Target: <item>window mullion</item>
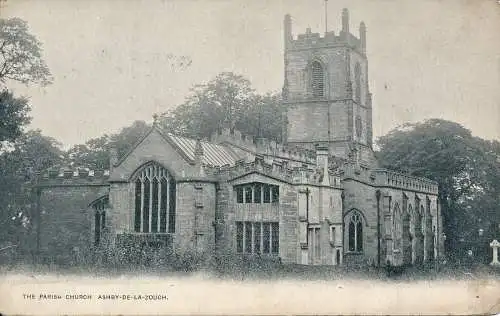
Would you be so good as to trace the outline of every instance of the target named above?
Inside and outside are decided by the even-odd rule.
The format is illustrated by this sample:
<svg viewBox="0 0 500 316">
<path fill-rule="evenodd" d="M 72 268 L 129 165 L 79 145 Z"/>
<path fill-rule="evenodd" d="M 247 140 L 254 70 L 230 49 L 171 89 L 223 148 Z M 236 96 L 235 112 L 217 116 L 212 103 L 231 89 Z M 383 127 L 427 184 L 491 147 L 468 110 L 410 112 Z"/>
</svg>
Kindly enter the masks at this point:
<svg viewBox="0 0 500 316">
<path fill-rule="evenodd" d="M 158 201 L 157 210 L 157 219 L 156 230 L 159 234 L 161 231 L 161 189 L 161 177 L 157 177 L 158 191 L 157 189 L 156 195 L 157 193 L 157 198 L 156 200 Z"/>
<path fill-rule="evenodd" d="M 152 229 L 153 205 L 153 183 L 154 181 L 152 176 L 151 178 L 149 188 L 149 204 L 148 209 L 149 217 L 148 215 L 149 224 L 148 222 L 149 229 L 149 233 L 152 233 Z"/>
<path fill-rule="evenodd" d="M 165 232 L 169 233 L 169 229 L 170 211 L 170 177 L 167 178 L 166 197 L 166 210 L 165 214 L 166 218 L 166 223 Z"/>
<path fill-rule="evenodd" d="M 141 212 L 140 223 L 141 223 L 140 227 L 139 232 L 143 232 L 144 222 L 143 224 L 144 218 L 144 214 L 143 216 L 144 208 L 144 179 L 141 179 L 141 196 L 140 194 L 141 202 L 141 209 L 140 207 Z"/>
</svg>

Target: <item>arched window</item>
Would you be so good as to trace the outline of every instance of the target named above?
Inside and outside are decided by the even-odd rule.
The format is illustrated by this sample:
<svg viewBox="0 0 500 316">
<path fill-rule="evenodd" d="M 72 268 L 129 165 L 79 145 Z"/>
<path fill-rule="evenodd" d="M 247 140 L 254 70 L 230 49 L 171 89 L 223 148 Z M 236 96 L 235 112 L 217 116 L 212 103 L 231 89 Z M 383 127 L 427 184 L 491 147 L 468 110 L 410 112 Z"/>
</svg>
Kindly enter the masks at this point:
<svg viewBox="0 0 500 316">
<path fill-rule="evenodd" d="M 356 62 L 354 71 L 355 79 L 355 101 L 359 104 L 361 104 L 361 67 L 359 63 L 360 62 Z"/>
<path fill-rule="evenodd" d="M 175 182 L 173 178 L 166 169 L 156 164 L 149 164 L 140 171 L 135 181 L 135 215 L 134 228 L 135 232 L 146 233 L 175 233 L 175 194 L 176 196 Z"/>
<path fill-rule="evenodd" d="M 313 97 L 319 98 L 324 97 L 325 82 L 325 75 L 324 70 L 322 66 L 318 61 L 314 61 L 311 66 L 312 82 L 311 80 L 312 87 L 312 91 Z"/>
<path fill-rule="evenodd" d="M 355 210 L 349 217 L 348 226 L 348 247 L 349 251 L 363 252 L 363 231 L 362 218 L 360 214 Z"/>
<path fill-rule="evenodd" d="M 402 216 L 400 208 L 398 203 L 395 203 L 394 207 L 393 208 L 393 231 L 394 249 L 401 249 L 401 246 L 403 234 L 403 227 Z"/>
<path fill-rule="evenodd" d="M 91 206 L 94 210 L 94 238 L 95 246 L 99 245 L 103 236 L 104 231 L 106 227 L 106 210 L 109 204 L 109 196 L 104 197 L 100 198 L 92 203 Z"/>
</svg>

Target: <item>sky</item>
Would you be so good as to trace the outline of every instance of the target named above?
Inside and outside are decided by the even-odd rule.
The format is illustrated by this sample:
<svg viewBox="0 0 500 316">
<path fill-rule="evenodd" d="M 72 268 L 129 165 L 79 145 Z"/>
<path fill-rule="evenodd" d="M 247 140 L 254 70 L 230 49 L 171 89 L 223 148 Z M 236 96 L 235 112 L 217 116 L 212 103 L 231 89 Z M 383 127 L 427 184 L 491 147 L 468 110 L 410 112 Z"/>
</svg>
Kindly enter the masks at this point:
<svg viewBox="0 0 500 316">
<path fill-rule="evenodd" d="M 33 121 L 30 127 L 41 129 L 44 134 L 56 138 L 66 147 L 109 133 L 113 133 L 137 120 L 152 121 L 153 113 L 166 111 L 182 103 L 192 86 L 207 82 L 223 71 L 231 71 L 249 78 L 257 92 L 280 91 L 283 83 L 283 16 L 288 13 L 292 15 L 292 30 L 295 36 L 309 27 L 315 32 L 325 32 L 325 6 L 323 0 L 181 0 L 114 1 L 110 0 L 7 0 L 2 6 L 1 17 L 19 17 L 27 21 L 31 31 L 43 44 L 43 56 L 54 77 L 54 83 L 47 87 L 11 85 L 15 93 L 30 97 Z M 431 118 L 440 118 L 458 122 L 472 131 L 473 135 L 488 139 L 500 140 L 500 5 L 494 0 L 329 0 L 328 5 L 328 29 L 339 32 L 342 7 L 350 10 L 350 30 L 357 36 L 360 21 L 366 22 L 370 89 L 373 94 L 373 115 L 374 137 L 382 136 L 404 122 L 416 122 Z M 188 56 L 193 63 L 187 68 L 172 66 L 181 56 Z"/>
</svg>

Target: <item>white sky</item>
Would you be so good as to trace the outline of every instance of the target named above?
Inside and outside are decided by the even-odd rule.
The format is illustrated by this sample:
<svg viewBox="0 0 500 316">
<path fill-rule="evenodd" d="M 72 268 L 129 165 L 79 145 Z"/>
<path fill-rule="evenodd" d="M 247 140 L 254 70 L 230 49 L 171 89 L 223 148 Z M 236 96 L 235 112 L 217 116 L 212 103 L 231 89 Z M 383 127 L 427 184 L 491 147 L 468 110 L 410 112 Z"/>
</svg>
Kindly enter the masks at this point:
<svg viewBox="0 0 500 316">
<path fill-rule="evenodd" d="M 259 92 L 280 90 L 283 82 L 283 51 L 282 26 L 284 13 L 292 14 L 294 34 L 303 33 L 308 26 L 318 32 L 324 32 L 324 0 L 248 0 L 244 1 L 200 0 L 154 0 L 134 1 L 90 0 L 7 0 L 2 9 L 2 17 L 18 16 L 29 22 L 31 32 L 44 43 L 44 57 L 55 78 L 54 84 L 45 88 L 16 86 L 15 93 L 31 96 L 33 127 L 41 129 L 47 135 L 55 137 L 67 146 L 107 133 L 114 132 L 138 119 L 151 121 L 153 112 L 164 111 L 181 103 L 192 85 L 208 81 L 223 71 L 232 71 L 248 78 Z M 339 30 L 341 9 L 346 6 L 350 10 L 351 32 L 357 35 L 359 22 L 363 19 L 367 26 L 367 46 L 370 86 L 374 101 L 374 137 L 381 136 L 399 124 L 437 117 L 455 121 L 472 130 L 473 134 L 488 139 L 500 139 L 500 5 L 494 0 L 363 0 L 329 0 L 329 29 Z M 186 70 L 173 70 L 165 60 L 168 54 L 190 56 L 194 63 Z"/>
</svg>

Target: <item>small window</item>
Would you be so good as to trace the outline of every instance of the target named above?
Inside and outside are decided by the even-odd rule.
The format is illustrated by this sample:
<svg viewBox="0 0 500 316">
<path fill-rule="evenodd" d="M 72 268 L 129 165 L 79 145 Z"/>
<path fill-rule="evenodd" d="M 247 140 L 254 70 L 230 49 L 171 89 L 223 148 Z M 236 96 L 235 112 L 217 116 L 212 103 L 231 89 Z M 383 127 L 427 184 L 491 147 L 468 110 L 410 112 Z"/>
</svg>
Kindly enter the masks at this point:
<svg viewBox="0 0 500 316">
<path fill-rule="evenodd" d="M 249 186 L 244 188 L 245 196 L 245 201 L 243 202 L 248 203 L 252 203 L 252 187 Z"/>
<path fill-rule="evenodd" d="M 334 226 L 330 226 L 330 242 L 331 244 L 335 244 L 335 242 L 336 228 Z"/>
<path fill-rule="evenodd" d="M 261 247 L 261 223 L 254 223 L 254 253 L 260 254 L 261 252 L 260 245 Z"/>
<path fill-rule="evenodd" d="M 263 253 L 266 254 L 270 253 L 270 240 L 271 236 L 270 231 L 270 227 L 269 223 L 264 223 L 263 226 Z"/>
<path fill-rule="evenodd" d="M 279 187 L 277 186 L 272 186 L 271 189 L 271 198 L 273 203 L 278 203 L 279 201 Z"/>
<path fill-rule="evenodd" d="M 254 203 L 261 203 L 262 195 L 262 185 L 260 183 L 256 183 L 254 189 Z"/>
<path fill-rule="evenodd" d="M 271 189 L 269 185 L 265 184 L 263 186 L 264 193 L 263 196 L 263 203 L 270 203 L 271 199 Z"/>
<path fill-rule="evenodd" d="M 248 253 L 252 253 L 252 223 L 250 222 L 245 222 L 245 252 Z"/>
<path fill-rule="evenodd" d="M 236 222 L 236 228 L 237 246 L 237 251 L 238 253 L 242 253 L 243 251 L 243 223 L 241 222 Z"/>
<path fill-rule="evenodd" d="M 279 223 L 272 223 L 271 227 L 272 229 L 272 237 L 271 235 L 272 241 L 272 253 L 274 254 L 278 254 L 279 252 Z"/>
<path fill-rule="evenodd" d="M 243 188 L 241 187 L 237 187 L 236 189 L 237 203 L 243 203 Z"/>
</svg>

